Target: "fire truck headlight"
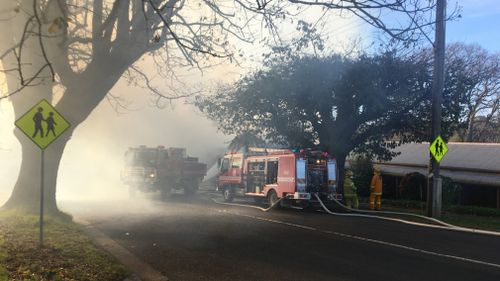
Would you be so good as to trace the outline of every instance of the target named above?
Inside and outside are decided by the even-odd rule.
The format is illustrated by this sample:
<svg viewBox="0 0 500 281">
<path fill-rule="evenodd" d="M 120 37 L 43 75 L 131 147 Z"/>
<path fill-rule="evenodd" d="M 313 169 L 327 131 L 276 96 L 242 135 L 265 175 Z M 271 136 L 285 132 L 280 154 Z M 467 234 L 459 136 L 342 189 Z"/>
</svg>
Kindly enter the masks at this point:
<svg viewBox="0 0 500 281">
<path fill-rule="evenodd" d="M 319 160 L 318 158 L 316 161 L 316 164 L 320 164 L 321 162 L 320 158 Z"/>
</svg>

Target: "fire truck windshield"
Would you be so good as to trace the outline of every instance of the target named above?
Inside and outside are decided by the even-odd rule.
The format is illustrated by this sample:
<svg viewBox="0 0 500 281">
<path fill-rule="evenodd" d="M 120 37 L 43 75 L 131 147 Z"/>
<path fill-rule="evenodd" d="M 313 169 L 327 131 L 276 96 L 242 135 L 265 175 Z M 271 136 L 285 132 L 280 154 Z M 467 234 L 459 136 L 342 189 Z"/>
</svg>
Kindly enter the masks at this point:
<svg viewBox="0 0 500 281">
<path fill-rule="evenodd" d="M 130 151 L 126 153 L 125 157 L 125 161 L 127 166 L 135 166 L 154 167 L 157 163 L 158 155 L 156 150 L 142 150 L 140 151 Z"/>
<path fill-rule="evenodd" d="M 230 159 L 228 158 L 224 158 L 222 162 L 222 164 L 220 168 L 221 171 L 224 172 L 228 170 L 229 169 Z"/>
</svg>

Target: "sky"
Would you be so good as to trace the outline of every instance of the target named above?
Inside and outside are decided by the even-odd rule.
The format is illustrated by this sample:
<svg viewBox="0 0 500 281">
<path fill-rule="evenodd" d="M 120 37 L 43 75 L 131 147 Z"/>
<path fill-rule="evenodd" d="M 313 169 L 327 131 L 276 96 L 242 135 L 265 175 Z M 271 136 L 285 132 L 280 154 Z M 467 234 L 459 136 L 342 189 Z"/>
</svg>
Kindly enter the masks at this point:
<svg viewBox="0 0 500 281">
<path fill-rule="evenodd" d="M 447 23 L 446 30 L 446 42 L 455 42 L 476 43 L 492 52 L 500 52 L 500 1 L 496 0 L 461 0 L 457 2 L 453 1 L 448 1 L 448 9 L 455 7 L 455 2 L 462 7 L 460 19 Z"/>
<path fill-rule="evenodd" d="M 161 109 L 150 106 L 150 96 L 141 89 L 128 85 L 121 80 L 112 90 L 113 94 L 118 94 L 132 101 L 134 110 L 119 115 L 106 100 L 97 107 L 86 121 L 77 128 L 64 153 L 59 172 L 57 198 L 64 199 L 85 198 L 89 199 L 127 197 L 127 190 L 120 182 L 119 176 L 123 163 L 123 154 L 127 148 L 144 144 L 149 146 L 186 147 L 189 155 L 199 157 L 202 162 L 212 162 L 217 155 L 223 153 L 231 137 L 218 132 L 215 124 L 205 118 L 194 108 L 181 102 L 175 102 L 173 106 Z M 499 0 L 462 0 L 457 3 L 462 6 L 461 19 L 447 23 L 447 42 L 459 41 L 469 43 L 476 43 L 493 52 L 500 52 L 500 9 Z M 21 159 L 20 147 L 12 133 L 14 126 L 12 108 L 7 100 L 0 100 L 0 204 L 8 197 L 15 183 Z M 245 46 L 252 49 L 243 60 L 243 69 L 232 65 L 225 65 L 210 70 L 202 74 L 192 69 L 193 79 L 199 83 L 229 82 L 236 79 L 260 60 L 259 55 L 264 47 Z M 367 32 L 360 20 L 350 18 L 341 20 L 334 20 L 325 30 L 347 41 L 354 38 L 363 37 Z M 450 1 L 447 7 L 454 7 L 455 3 Z M 293 29 L 284 33 L 292 34 Z"/>
</svg>

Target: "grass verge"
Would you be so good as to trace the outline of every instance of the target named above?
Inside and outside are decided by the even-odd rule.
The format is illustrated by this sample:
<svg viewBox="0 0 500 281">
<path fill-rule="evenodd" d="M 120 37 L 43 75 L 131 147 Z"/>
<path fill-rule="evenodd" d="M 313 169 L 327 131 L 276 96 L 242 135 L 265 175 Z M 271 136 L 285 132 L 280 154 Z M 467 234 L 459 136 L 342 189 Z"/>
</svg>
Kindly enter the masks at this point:
<svg viewBox="0 0 500 281">
<path fill-rule="evenodd" d="M 4 241 L 3 236 L 0 231 L 0 280 L 8 280 L 8 276 L 7 271 L 5 266 L 5 262 L 7 255 L 7 253 L 5 249 L 4 248 Z"/>
<path fill-rule="evenodd" d="M 442 216 L 442 220 L 448 223 L 459 226 L 477 229 L 487 230 L 500 232 L 500 217 L 479 216 L 475 215 L 464 215 L 446 212 Z"/>
<path fill-rule="evenodd" d="M 442 216 L 441 216 L 440 220 L 453 225 L 470 228 L 494 231 L 500 232 L 500 215 L 498 215 L 498 210 L 489 208 L 468 206 L 443 206 Z M 421 202 L 400 200 L 386 200 L 382 199 L 383 210 L 401 212 L 412 213 L 425 216 L 425 203 Z M 366 200 L 362 200 L 361 207 L 363 209 L 368 209 L 368 204 Z"/>
<path fill-rule="evenodd" d="M 48 217 L 44 220 L 44 248 L 38 248 L 39 237 L 39 217 L 31 215 L 25 215 L 12 211 L 0 211 L 0 280 L 52 280 L 57 281 L 61 280 L 102 281 L 120 281 L 128 276 L 127 270 L 111 256 L 96 246 L 89 237 L 85 235 L 79 226 L 67 219 Z"/>
</svg>

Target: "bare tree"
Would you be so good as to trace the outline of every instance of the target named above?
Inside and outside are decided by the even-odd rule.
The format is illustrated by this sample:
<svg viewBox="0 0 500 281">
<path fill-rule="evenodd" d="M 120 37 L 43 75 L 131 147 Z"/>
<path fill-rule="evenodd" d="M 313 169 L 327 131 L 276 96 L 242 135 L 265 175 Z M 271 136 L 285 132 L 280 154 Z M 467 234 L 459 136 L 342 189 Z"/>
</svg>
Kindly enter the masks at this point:
<svg viewBox="0 0 500 281">
<path fill-rule="evenodd" d="M 463 141 L 469 142 L 478 141 L 488 141 L 487 135 L 493 131 L 500 111 L 500 54 L 492 54 L 485 49 L 478 45 L 468 45 L 461 43 L 453 43 L 448 48 L 447 64 L 450 75 L 454 74 L 462 80 L 463 87 L 462 94 L 460 98 L 463 104 L 462 119 L 463 128 L 458 130 L 459 137 Z"/>
<path fill-rule="evenodd" d="M 184 66 L 202 68 L 210 64 L 209 58 L 230 59 L 233 51 L 228 41 L 232 36 L 245 40 L 251 40 L 247 33 L 232 20 L 234 10 L 225 11 L 211 1 L 200 0 L 196 3 L 179 0 L 123 0 L 119 1 L 91 0 L 24 0 L 2 3 L 2 36 L 1 57 L 9 88 L 8 96 L 12 102 L 17 119 L 40 99 L 44 98 L 54 104 L 56 108 L 71 124 L 71 128 L 46 150 L 46 201 L 49 211 L 58 211 L 55 199 L 57 172 L 64 149 L 74 130 L 86 119 L 122 76 L 140 81 L 161 100 L 175 99 L 190 94 L 181 91 L 181 87 L 175 88 L 175 81 L 168 93 L 158 91 L 150 82 L 148 74 L 141 70 L 136 62 L 146 54 L 151 55 L 157 65 L 158 72 L 174 80 L 176 68 Z M 39 151 L 17 128 L 15 134 L 22 146 L 23 159 L 19 177 L 6 207 L 24 207 L 37 210 L 38 200 L 35 194 L 39 187 Z M 203 13 L 195 13 L 199 8 Z"/>
<path fill-rule="evenodd" d="M 0 56 L 10 92 L 3 94 L 0 98 L 9 97 L 14 107 L 16 120 L 41 98 L 47 99 L 73 126 L 46 150 L 46 202 L 49 211 L 58 212 L 55 198 L 58 167 L 65 147 L 73 132 L 91 113 L 100 102 L 107 97 L 120 104 L 119 97 L 109 96 L 109 92 L 121 77 L 140 82 L 157 97 L 158 102 L 179 98 L 187 95 L 183 86 L 173 81 L 168 93 L 161 92 L 153 85 L 149 74 L 140 69 L 139 59 L 149 54 L 156 63 L 156 71 L 164 77 L 174 81 L 179 67 L 185 66 L 203 69 L 212 64 L 213 58 L 234 61 L 236 52 L 229 40 L 234 39 L 250 42 L 254 39 L 251 34 L 251 21 L 256 20 L 271 33 L 272 40 L 280 40 L 280 34 L 276 22 L 294 16 L 309 7 L 317 6 L 325 12 L 332 11 L 354 14 L 369 24 L 383 31 L 391 38 L 409 43 L 416 42 L 432 24 L 429 15 L 435 4 L 426 0 L 340 0 L 334 1 L 260 0 L 77 0 L 11 0 L 0 3 L 0 33 L 3 39 L 0 43 Z M 36 211 L 38 203 L 36 196 L 40 165 L 37 160 L 40 152 L 16 129 L 15 134 L 22 146 L 22 166 L 12 194 L 5 207 L 24 207 Z M 393 26 L 384 23 L 384 13 L 399 14 L 406 18 Z"/>
<path fill-rule="evenodd" d="M 434 22 L 432 15 L 436 4 L 434 0 L 427 1 L 415 0 L 237 0 L 246 7 L 256 6 L 256 10 L 262 11 L 272 14 L 283 14 L 283 16 L 289 16 L 291 11 L 310 8 L 311 7 L 317 7 L 324 11 L 337 11 L 339 15 L 354 15 L 369 25 L 381 31 L 390 38 L 392 42 L 398 42 L 407 47 L 411 46 L 425 38 L 432 44 L 433 42 L 427 35 L 433 28 Z M 457 6 L 454 11 L 449 15 L 448 19 L 454 19 L 458 14 L 459 9 Z M 397 17 L 397 21 L 393 20 Z"/>
</svg>

